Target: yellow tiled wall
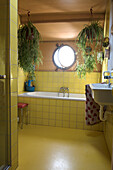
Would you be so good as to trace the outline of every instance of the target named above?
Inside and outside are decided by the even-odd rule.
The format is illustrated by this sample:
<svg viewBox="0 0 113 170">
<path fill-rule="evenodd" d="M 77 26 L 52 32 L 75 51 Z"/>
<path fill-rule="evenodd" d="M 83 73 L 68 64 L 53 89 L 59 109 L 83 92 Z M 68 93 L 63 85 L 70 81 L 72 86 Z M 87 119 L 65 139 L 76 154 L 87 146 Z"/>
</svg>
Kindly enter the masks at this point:
<svg viewBox="0 0 113 170">
<path fill-rule="evenodd" d="M 85 86 L 86 84 L 95 83 L 99 83 L 101 80 L 101 73 L 97 72 L 93 72 L 89 74 L 86 75 L 86 79 L 79 79 L 76 72 L 45 72 L 37 71 L 36 74 L 36 81 L 35 83 L 36 89 L 34 90 L 39 91 L 43 91 L 58 92 L 60 88 L 60 87 L 64 86 L 65 87 L 69 87 L 69 92 L 72 93 L 85 93 Z"/>
<path fill-rule="evenodd" d="M 112 156 L 112 147 L 113 143 L 112 145 L 113 141 L 113 115 L 108 115 L 108 118 L 106 122 L 105 121 L 104 133 L 107 145 L 111 156 Z M 104 31 L 104 35 L 109 37 L 109 26 L 110 12 L 110 0 L 108 0 L 107 3 L 106 13 L 105 18 L 105 24 Z M 109 59 L 105 59 L 103 63 L 103 70 L 101 71 L 105 71 L 107 70 L 108 60 Z M 113 80 L 111 80 L 111 83 L 113 83 Z"/>
<path fill-rule="evenodd" d="M 105 122 L 104 133 L 105 137 L 109 152 L 110 152 L 111 158 L 112 156 L 112 148 L 113 134 L 113 115 L 108 115 L 107 121 Z"/>
<path fill-rule="evenodd" d="M 20 92 L 24 91 L 24 83 L 26 80 L 27 75 L 26 77 L 26 75 L 20 67 L 18 67 L 18 93 L 22 93 Z"/>
<path fill-rule="evenodd" d="M 10 10 L 10 41 L 9 45 L 10 51 L 10 78 L 11 96 L 11 107 L 10 105 L 11 113 L 11 168 L 9 169 L 14 170 L 15 170 L 18 164 L 18 143 L 17 120 L 17 95 L 18 91 L 17 86 L 18 81 L 17 76 L 18 63 L 17 61 L 18 51 L 17 38 L 18 20 L 18 0 L 10 0 L 9 6 Z"/>
<path fill-rule="evenodd" d="M 85 123 L 85 102 L 83 101 L 64 100 L 54 99 L 48 99 L 24 97 L 19 97 L 19 102 L 24 102 L 30 104 L 28 105 L 29 109 L 29 123 L 35 125 L 42 125 L 60 127 L 69 128 L 94 130 L 103 131 L 103 123 L 91 126 L 86 126 Z"/>
<path fill-rule="evenodd" d="M 6 96 L 7 102 L 6 100 L 7 104 L 6 107 L 4 101 L 3 102 L 3 106 L 5 110 L 3 110 L 3 114 L 5 117 L 5 111 L 7 110 L 8 113 L 6 119 L 8 119 L 8 125 L 5 126 L 5 129 L 8 128 L 8 133 L 7 131 L 8 137 L 8 164 L 7 162 L 3 163 L 11 166 L 10 170 L 15 170 L 17 166 L 18 158 L 18 153 L 17 134 L 17 9 L 18 11 L 17 7 L 18 1 L 16 0 L 1 0 L 0 3 L 0 24 L 1 22 L 0 31 L 0 51 L 1 53 L 0 58 L 0 62 L 2 71 L 0 71 L 0 74 L 2 74 L 5 68 L 6 79 L 5 82 L 6 83 L 5 87 L 7 95 L 3 97 L 5 98 Z M 0 130 L 2 127 L 2 131 L 3 133 L 3 129 L 4 123 L 2 124 L 0 124 Z M 2 110 L 0 107 L 0 118 L 2 114 L 1 112 Z M 4 156 L 4 152 L 3 155 L 0 150 L 0 156 Z M 6 141 L 4 141 L 4 144 L 6 144 Z M 0 139 L 0 145 L 1 143 L 2 139 L 1 141 Z M 1 90 L 0 90 L 0 91 L 4 92 Z"/>
</svg>

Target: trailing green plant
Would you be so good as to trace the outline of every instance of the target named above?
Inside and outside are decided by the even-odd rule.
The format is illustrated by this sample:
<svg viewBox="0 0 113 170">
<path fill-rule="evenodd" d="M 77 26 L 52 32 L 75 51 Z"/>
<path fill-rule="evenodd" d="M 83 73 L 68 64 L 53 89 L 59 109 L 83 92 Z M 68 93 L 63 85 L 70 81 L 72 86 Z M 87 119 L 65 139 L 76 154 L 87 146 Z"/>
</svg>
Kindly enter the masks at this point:
<svg viewBox="0 0 113 170">
<path fill-rule="evenodd" d="M 96 47 L 100 40 L 101 42 L 103 38 L 103 29 L 99 22 L 97 21 L 92 21 L 90 25 L 85 25 L 85 26 L 80 32 L 77 37 L 77 41 L 78 39 L 77 43 L 79 47 L 85 49 L 86 47 L 86 42 L 89 46 L 89 44 L 93 44 L 94 41 L 95 43 L 95 45 Z"/>
<path fill-rule="evenodd" d="M 31 22 L 32 21 L 28 21 L 28 23 L 24 25 L 21 25 L 18 30 L 18 61 L 19 65 L 23 70 L 23 71 L 28 73 L 28 79 L 35 79 L 35 65 L 38 65 L 38 67 L 41 62 L 42 64 L 42 54 L 39 47 L 40 34 L 36 28 Z"/>
<path fill-rule="evenodd" d="M 78 53 L 79 51 L 84 61 L 84 63 L 79 65 L 78 63 L 76 70 L 77 68 L 77 73 L 80 78 L 85 77 L 86 73 L 87 72 L 91 72 L 95 69 L 96 69 L 97 62 L 102 62 L 102 58 L 98 58 L 98 60 L 97 61 L 97 56 L 99 52 L 100 52 L 102 47 L 103 33 L 103 29 L 101 25 L 100 25 L 98 21 L 92 21 L 90 25 L 85 25 L 85 26 L 78 35 L 76 43 L 78 47 Z M 91 46 L 93 46 L 94 45 L 93 49 Z"/>
</svg>

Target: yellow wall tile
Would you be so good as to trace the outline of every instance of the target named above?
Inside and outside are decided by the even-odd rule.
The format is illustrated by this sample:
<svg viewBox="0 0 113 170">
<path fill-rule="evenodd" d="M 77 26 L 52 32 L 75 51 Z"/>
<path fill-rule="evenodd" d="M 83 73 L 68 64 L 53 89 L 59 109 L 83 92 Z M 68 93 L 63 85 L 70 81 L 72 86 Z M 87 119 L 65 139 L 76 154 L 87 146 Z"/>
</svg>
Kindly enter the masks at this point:
<svg viewBox="0 0 113 170">
<path fill-rule="evenodd" d="M 55 120 L 49 120 L 49 126 L 55 126 Z"/>
<path fill-rule="evenodd" d="M 43 99 L 43 105 L 49 105 L 49 99 Z"/>
<path fill-rule="evenodd" d="M 16 0 L 10 0 L 11 6 L 12 4 L 14 8 L 18 9 L 18 1 Z"/>
<path fill-rule="evenodd" d="M 49 113 L 47 112 L 43 112 L 43 119 L 49 119 Z"/>
<path fill-rule="evenodd" d="M 66 127 L 82 129 L 97 130 L 102 131 L 103 129 L 102 130 L 103 125 L 98 125 L 91 127 L 93 126 L 86 126 L 85 123 L 85 102 L 81 101 L 75 101 L 52 99 L 45 99 L 35 98 L 19 97 L 19 102 L 26 101 L 29 103 L 29 112 L 30 124 L 36 124 L 53 126 L 60 127 Z"/>
<path fill-rule="evenodd" d="M 17 44 L 17 37 L 15 37 L 11 35 L 10 38 L 10 49 L 13 50 L 17 51 L 17 47 L 18 49 Z"/>
<path fill-rule="evenodd" d="M 63 127 L 65 128 L 69 128 L 69 121 L 63 121 Z"/>
<path fill-rule="evenodd" d="M 42 122 L 43 125 L 48 125 L 49 122 L 48 119 L 43 119 Z"/>
<path fill-rule="evenodd" d="M 49 112 L 49 104 L 48 106 L 44 106 L 43 104 L 43 112 Z"/>
<path fill-rule="evenodd" d="M 71 122 L 76 122 L 76 114 L 70 114 L 70 122 L 73 121 Z"/>
<path fill-rule="evenodd" d="M 69 117 L 70 119 L 69 115 L 65 114 L 63 114 L 63 119 L 64 121 L 68 121 L 69 123 Z"/>
<path fill-rule="evenodd" d="M 63 107 L 62 112 L 63 110 L 63 114 L 69 114 L 69 107 Z"/>
<path fill-rule="evenodd" d="M 11 79 L 11 92 L 17 92 L 17 79 Z"/>
<path fill-rule="evenodd" d="M 56 120 L 56 126 L 58 127 L 62 127 L 62 121 L 58 120 Z"/>
<path fill-rule="evenodd" d="M 17 24 L 18 18 L 17 9 L 13 6 L 11 4 L 10 8 L 10 12 L 11 10 L 10 15 L 10 19 L 16 24 Z M 16 27 L 15 32 L 17 29 Z"/>
<path fill-rule="evenodd" d="M 49 118 L 55 120 L 56 115 L 54 114 L 56 113 L 49 113 Z"/>
<path fill-rule="evenodd" d="M 62 107 L 56 107 L 56 113 L 61 114 L 62 112 Z"/>
<path fill-rule="evenodd" d="M 17 105 L 13 106 L 11 108 L 11 119 L 12 121 L 15 120 L 17 121 Z"/>
<path fill-rule="evenodd" d="M 39 118 L 37 119 L 36 120 L 36 124 L 38 125 L 42 125 L 42 120 L 43 119 Z"/>
<path fill-rule="evenodd" d="M 95 83 L 99 83 L 100 81 L 100 73 L 98 72 L 99 73 L 94 72 L 87 75 L 85 80 L 81 80 L 77 77 L 77 73 L 69 72 L 56 72 L 58 73 L 50 72 L 43 72 L 40 71 L 36 72 L 36 80 L 35 85 L 37 90 L 38 88 L 38 91 L 54 91 L 58 92 L 60 88 L 60 87 L 64 86 L 68 86 L 70 91 L 70 92 L 75 93 L 85 93 L 85 84 L 93 83 L 91 82 L 93 81 Z M 92 78 L 93 76 L 93 80 Z"/>
<path fill-rule="evenodd" d="M 83 123 L 77 122 L 77 129 L 83 129 Z"/>
<path fill-rule="evenodd" d="M 56 120 L 62 120 L 62 114 L 56 114 Z"/>
<path fill-rule="evenodd" d="M 14 132 L 17 132 L 17 118 L 11 121 L 11 134 L 13 135 Z"/>
<path fill-rule="evenodd" d="M 17 65 L 11 65 L 11 78 L 17 78 Z"/>
</svg>

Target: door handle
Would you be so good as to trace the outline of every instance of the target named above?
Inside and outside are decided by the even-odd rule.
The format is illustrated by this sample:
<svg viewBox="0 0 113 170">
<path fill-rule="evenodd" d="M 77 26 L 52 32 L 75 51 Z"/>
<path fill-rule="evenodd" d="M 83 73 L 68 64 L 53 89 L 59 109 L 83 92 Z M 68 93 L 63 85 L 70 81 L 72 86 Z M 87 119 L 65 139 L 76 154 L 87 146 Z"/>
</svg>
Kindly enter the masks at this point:
<svg viewBox="0 0 113 170">
<path fill-rule="evenodd" d="M 6 75 L 0 75 L 0 79 L 6 79 Z"/>
</svg>

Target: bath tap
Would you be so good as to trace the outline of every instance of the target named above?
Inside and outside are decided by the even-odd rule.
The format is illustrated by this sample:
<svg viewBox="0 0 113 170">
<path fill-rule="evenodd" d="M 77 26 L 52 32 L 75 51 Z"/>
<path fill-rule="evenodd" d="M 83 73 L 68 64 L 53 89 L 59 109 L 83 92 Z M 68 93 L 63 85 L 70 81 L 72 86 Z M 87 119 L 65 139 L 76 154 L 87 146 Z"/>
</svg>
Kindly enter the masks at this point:
<svg viewBox="0 0 113 170">
<path fill-rule="evenodd" d="M 60 87 L 60 89 L 58 93 L 58 97 L 59 97 L 59 93 L 63 93 L 63 97 L 65 97 L 65 88 L 64 87 Z"/>
<path fill-rule="evenodd" d="M 68 98 L 69 96 L 69 88 L 67 87 L 65 87 L 65 93 L 68 92 Z"/>
<path fill-rule="evenodd" d="M 61 87 L 58 93 L 58 97 L 59 95 L 59 93 L 63 93 L 63 97 L 65 97 L 65 93 L 68 92 L 68 98 L 69 96 L 69 88 L 67 87 Z"/>
</svg>

